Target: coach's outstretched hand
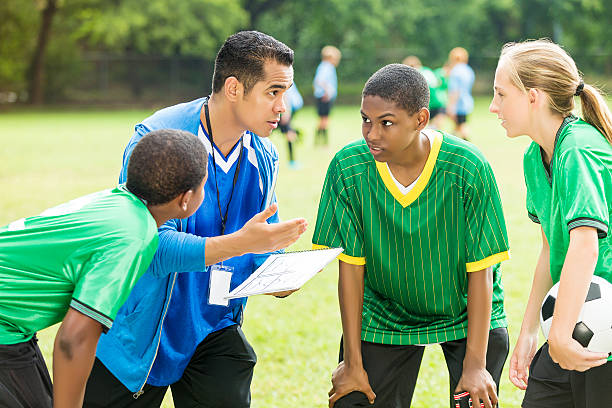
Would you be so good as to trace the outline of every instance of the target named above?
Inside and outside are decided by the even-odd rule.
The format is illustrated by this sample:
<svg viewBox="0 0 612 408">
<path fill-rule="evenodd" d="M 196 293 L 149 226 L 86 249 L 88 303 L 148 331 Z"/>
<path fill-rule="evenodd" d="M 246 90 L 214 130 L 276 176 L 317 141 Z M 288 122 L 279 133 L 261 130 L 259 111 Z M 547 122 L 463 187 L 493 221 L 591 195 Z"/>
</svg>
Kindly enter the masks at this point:
<svg viewBox="0 0 612 408">
<path fill-rule="evenodd" d="M 240 230 L 230 234 L 207 238 L 205 250 L 205 265 L 212 265 L 227 259 L 249 253 L 265 253 L 283 249 L 294 243 L 306 229 L 307 223 L 305 219 L 298 218 L 282 222 L 269 224 L 266 220 L 274 215 L 278 208 L 277 204 L 272 204 L 268 208 L 252 217 Z"/>
<path fill-rule="evenodd" d="M 466 391 L 469 392 L 471 397 L 474 402 L 474 406 L 480 406 L 477 402 L 479 400 L 483 402 L 485 408 L 491 408 L 496 407 L 498 401 L 496 391 L 496 385 L 490 374 L 484 366 L 476 366 L 466 365 L 466 359 L 464 363 L 462 375 L 454 392 Z"/>
<path fill-rule="evenodd" d="M 332 388 L 329 392 L 329 407 L 332 408 L 337 400 L 346 395 L 354 391 L 358 391 L 364 394 L 372 405 L 376 397 L 369 383 L 368 377 L 366 372 L 362 366 L 358 367 L 347 367 L 343 360 L 337 367 L 332 374 Z"/>
<path fill-rule="evenodd" d="M 277 212 L 278 208 L 277 204 L 272 204 L 268 208 L 252 217 L 236 234 L 240 237 L 240 241 L 246 253 L 265 253 L 274 251 L 285 248 L 294 243 L 306 229 L 307 224 L 306 220 L 302 218 L 298 218 L 278 223 L 268 224 L 266 220 L 272 216 Z"/>
</svg>

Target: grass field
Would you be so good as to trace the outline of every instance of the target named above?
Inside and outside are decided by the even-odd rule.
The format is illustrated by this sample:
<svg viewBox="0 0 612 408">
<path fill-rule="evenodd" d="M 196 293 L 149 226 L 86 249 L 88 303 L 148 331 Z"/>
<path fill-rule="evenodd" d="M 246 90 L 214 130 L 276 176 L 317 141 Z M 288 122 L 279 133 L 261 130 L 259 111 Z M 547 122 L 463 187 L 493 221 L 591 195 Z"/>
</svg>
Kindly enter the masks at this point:
<svg viewBox="0 0 612 408">
<path fill-rule="evenodd" d="M 87 193 L 106 188 L 116 183 L 124 147 L 131 134 L 134 125 L 153 111 L 119 111 L 20 111 L 0 114 L 0 225 L 24 216 L 36 214 L 49 207 Z M 253 407 L 326 407 L 331 374 L 336 365 L 341 331 L 336 289 L 337 267 L 335 262 L 299 291 L 286 299 L 259 296 L 250 299 L 243 329 L 259 355 L 252 388 Z M 506 303 L 512 347 L 517 336 L 531 281 L 531 275 L 539 247 L 538 228 L 528 220 L 524 206 L 525 195 L 522 168 L 522 154 L 528 143 L 528 138 L 508 140 L 495 116 L 487 111 L 489 99 L 481 98 L 476 100 L 476 109 L 469 119 L 473 142 L 479 146 L 491 163 L 496 175 L 504 206 L 512 257 L 503 267 Z M 309 249 L 319 195 L 329 161 L 335 152 L 349 141 L 361 137 L 359 112 L 357 107 L 336 107 L 332 113 L 330 134 L 331 146 L 327 149 L 313 148 L 312 137 L 315 124 L 314 109 L 306 108 L 295 117 L 295 124 L 306 133 L 305 141 L 297 147 L 297 156 L 302 165 L 300 170 L 290 170 L 286 165 L 286 146 L 279 133 L 272 136 L 283 159 L 277 189 L 282 218 L 305 217 L 311 225 L 306 233 L 291 249 Z M 447 407 L 448 379 L 440 347 L 432 346 L 426 350 L 412 407 Z M 519 407 L 523 393 L 510 384 L 506 370 L 502 378 L 500 400 L 504 407 Z M 52 341 L 57 327 L 41 332 L 41 347 L 51 369 Z M 172 407 L 171 399 L 168 395 L 163 406 Z"/>
</svg>

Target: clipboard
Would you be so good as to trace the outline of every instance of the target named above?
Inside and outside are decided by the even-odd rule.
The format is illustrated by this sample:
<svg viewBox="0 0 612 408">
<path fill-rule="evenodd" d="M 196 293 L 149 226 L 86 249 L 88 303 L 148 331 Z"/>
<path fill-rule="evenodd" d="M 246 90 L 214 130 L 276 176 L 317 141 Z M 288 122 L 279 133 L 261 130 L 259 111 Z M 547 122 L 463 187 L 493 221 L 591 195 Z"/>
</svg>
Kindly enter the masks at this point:
<svg viewBox="0 0 612 408">
<path fill-rule="evenodd" d="M 231 299 L 261 294 L 265 294 L 298 289 L 336 258 L 345 249 L 341 248 L 326 248 L 312 250 L 288 252 L 270 255 L 264 263 L 256 270 L 241 284 L 223 298 Z"/>
</svg>

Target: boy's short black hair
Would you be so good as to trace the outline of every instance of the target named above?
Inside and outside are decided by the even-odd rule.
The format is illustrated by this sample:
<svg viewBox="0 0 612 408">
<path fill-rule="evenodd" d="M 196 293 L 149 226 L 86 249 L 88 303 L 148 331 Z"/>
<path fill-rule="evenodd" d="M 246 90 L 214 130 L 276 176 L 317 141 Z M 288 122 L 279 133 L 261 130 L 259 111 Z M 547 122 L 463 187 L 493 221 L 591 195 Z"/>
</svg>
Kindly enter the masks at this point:
<svg viewBox="0 0 612 408">
<path fill-rule="evenodd" d="M 257 82 L 264 79 L 264 66 L 267 61 L 274 61 L 285 66 L 292 66 L 294 59 L 294 51 L 283 43 L 266 34 L 256 31 L 242 31 L 228 37 L 216 56 L 212 87 L 214 94 L 221 91 L 228 77 L 234 76 L 243 84 L 246 95 Z"/>
<path fill-rule="evenodd" d="M 197 189 L 207 173 L 208 153 L 202 142 L 193 134 L 185 131 L 170 129 L 162 129 L 153 131 L 144 136 L 136 145 L 129 159 L 126 185 L 128 190 L 151 205 L 157 205 L 167 203 L 186 191 Z"/>
<path fill-rule="evenodd" d="M 422 108 L 427 108 L 429 104 L 429 87 L 423 75 L 417 70 L 403 64 L 390 64 L 375 72 L 368 80 L 365 85 L 362 93 L 362 97 L 369 96 L 378 96 L 386 100 L 394 102 L 401 108 L 405 109 L 410 114 L 414 114 Z"/>
</svg>

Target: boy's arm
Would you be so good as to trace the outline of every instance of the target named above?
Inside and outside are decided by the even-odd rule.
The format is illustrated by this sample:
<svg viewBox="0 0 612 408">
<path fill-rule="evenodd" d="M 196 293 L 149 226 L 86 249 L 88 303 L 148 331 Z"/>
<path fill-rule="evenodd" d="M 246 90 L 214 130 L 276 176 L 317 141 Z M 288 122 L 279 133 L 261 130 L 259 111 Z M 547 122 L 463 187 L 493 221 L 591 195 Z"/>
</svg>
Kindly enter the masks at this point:
<svg viewBox="0 0 612 408">
<path fill-rule="evenodd" d="M 307 223 L 305 219 L 301 218 L 270 224 L 265 221 L 277 211 L 277 204 L 273 204 L 263 211 L 255 215 L 239 230 L 230 234 L 214 237 L 201 237 L 193 234 L 177 231 L 179 221 L 171 220 L 159 229 L 159 246 L 149 270 L 155 275 L 161 276 L 174 272 L 182 272 L 203 271 L 206 267 L 227 259 L 247 253 L 264 253 L 271 252 L 287 247 L 296 241 L 306 229 Z"/>
<path fill-rule="evenodd" d="M 466 352 L 463 364 L 463 371 L 455 392 L 468 391 L 474 401 L 483 400 L 485 408 L 491 408 L 497 404 L 496 385 L 491 376 L 486 369 L 486 357 L 490 324 L 492 303 L 493 281 L 492 270 L 490 267 L 482 270 L 468 273 L 468 289 L 467 302 L 468 330 Z"/>
<path fill-rule="evenodd" d="M 607 353 L 596 353 L 588 351 L 572 338 L 572 333 L 588 291 L 591 278 L 597 262 L 599 252 L 597 231 L 594 227 L 582 226 L 570 230 L 570 243 L 562 269 L 559 290 L 555 307 L 553 319 L 548 339 L 551 358 L 563 368 L 567 370 L 585 371 L 589 369 L 607 363 Z"/>
<path fill-rule="evenodd" d="M 55 338 L 53 354 L 53 380 L 54 408 L 82 407 L 86 383 L 94 362 L 97 343 L 102 332 L 102 324 L 70 307 L 62 323 Z"/>
<path fill-rule="evenodd" d="M 359 391 L 365 394 L 372 404 L 376 396 L 369 383 L 367 374 L 363 367 L 361 349 L 361 329 L 364 291 L 364 273 L 365 267 L 361 265 L 353 265 L 339 260 L 339 280 L 338 291 L 343 333 L 344 359 L 332 373 L 332 388 L 329 393 L 329 406 L 332 407 L 339 398 L 353 391 Z"/>
</svg>

